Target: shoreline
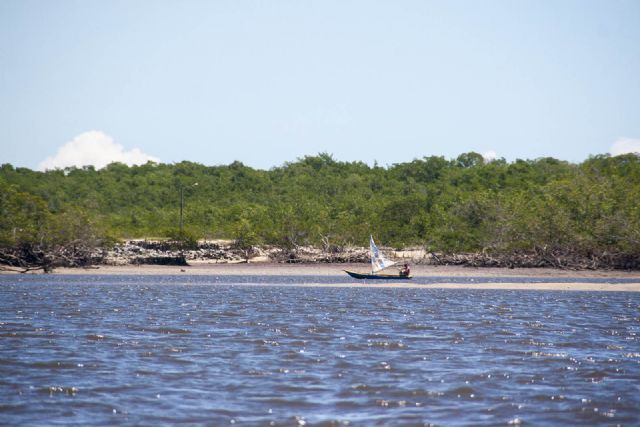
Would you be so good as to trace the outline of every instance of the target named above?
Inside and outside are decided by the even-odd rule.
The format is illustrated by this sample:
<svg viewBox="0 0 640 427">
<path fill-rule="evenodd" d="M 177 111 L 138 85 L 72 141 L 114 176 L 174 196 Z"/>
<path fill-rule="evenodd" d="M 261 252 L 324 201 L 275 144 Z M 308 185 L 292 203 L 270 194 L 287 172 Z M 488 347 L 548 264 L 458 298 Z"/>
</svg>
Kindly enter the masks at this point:
<svg viewBox="0 0 640 427">
<path fill-rule="evenodd" d="M 371 268 L 369 263 L 329 263 L 315 264 L 307 263 L 293 264 L 271 263 L 226 263 L 190 262 L 190 266 L 134 265 L 126 265 L 116 266 L 102 265 L 89 268 L 56 268 L 52 274 L 91 274 L 114 275 L 247 275 L 274 276 L 281 275 L 288 276 L 300 275 L 331 276 L 345 276 L 344 270 L 362 271 L 366 272 Z M 413 277 L 498 277 L 565 278 L 600 278 L 623 279 L 637 279 L 640 283 L 640 272 L 636 271 L 602 270 L 571 270 L 544 268 L 505 268 L 454 266 L 414 265 L 410 269 Z"/>
<path fill-rule="evenodd" d="M 105 265 L 95 266 L 91 268 L 57 268 L 50 275 L 55 276 L 65 275 L 116 276 L 160 276 L 165 275 L 178 276 L 306 276 L 345 277 L 345 283 L 323 283 L 319 282 L 313 283 L 290 284 L 281 286 L 363 287 L 372 288 L 421 288 L 444 289 L 489 289 L 522 290 L 587 291 L 609 291 L 640 292 L 640 272 L 630 271 L 583 270 L 577 271 L 540 268 L 496 268 L 419 265 L 412 266 L 412 277 L 417 278 L 441 278 L 442 282 L 437 283 L 397 282 L 388 283 L 374 282 L 349 282 L 343 270 L 367 271 L 369 264 L 289 264 L 267 263 L 226 263 L 192 262 L 190 266 L 128 265 L 113 266 Z M 453 278 L 496 278 L 496 282 L 468 283 L 451 283 Z M 590 283 L 588 279 L 623 279 L 633 281 L 625 283 Z M 540 283 L 509 282 L 509 278 L 523 278 L 550 280 Z M 25 276 L 16 272 L 2 271 L 1 275 Z M 573 282 L 552 281 L 554 279 L 573 279 Z M 252 283 L 239 283 L 236 285 L 252 285 Z M 39 273 L 25 273 L 43 275 Z"/>
</svg>

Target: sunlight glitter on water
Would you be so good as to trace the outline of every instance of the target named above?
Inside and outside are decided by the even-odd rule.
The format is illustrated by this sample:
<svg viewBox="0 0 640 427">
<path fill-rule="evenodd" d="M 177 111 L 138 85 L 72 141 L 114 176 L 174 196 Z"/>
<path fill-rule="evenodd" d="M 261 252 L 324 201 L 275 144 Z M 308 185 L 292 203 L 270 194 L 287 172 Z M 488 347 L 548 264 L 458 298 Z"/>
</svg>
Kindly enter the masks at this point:
<svg viewBox="0 0 640 427">
<path fill-rule="evenodd" d="M 0 278 L 0 367 L 1 419 L 11 425 L 66 423 L 116 425 L 188 423 L 192 424 L 281 425 L 302 424 L 399 425 L 432 423 L 450 425 L 540 424 L 545 425 L 606 424 L 639 424 L 638 381 L 640 377 L 640 294 L 616 293 L 317 287 L 305 288 L 270 286 L 214 286 L 181 277 L 136 277 L 49 278 L 42 276 L 20 282 Z"/>
</svg>

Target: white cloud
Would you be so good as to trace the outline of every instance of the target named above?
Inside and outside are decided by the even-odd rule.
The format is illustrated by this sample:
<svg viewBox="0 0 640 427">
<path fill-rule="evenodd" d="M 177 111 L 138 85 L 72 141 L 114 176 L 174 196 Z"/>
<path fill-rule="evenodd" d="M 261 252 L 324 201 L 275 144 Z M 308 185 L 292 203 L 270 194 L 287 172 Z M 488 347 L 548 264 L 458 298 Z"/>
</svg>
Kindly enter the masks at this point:
<svg viewBox="0 0 640 427">
<path fill-rule="evenodd" d="M 159 159 L 149 155 L 136 148 L 126 152 L 123 146 L 114 142 L 110 136 L 100 131 L 89 131 L 79 135 L 59 148 L 55 156 L 49 157 L 39 164 L 39 169 L 43 170 L 70 167 L 73 166 L 80 167 L 88 165 L 93 165 L 97 170 L 113 162 L 119 162 L 124 163 L 130 166 L 135 165 L 143 164 L 149 161 L 159 162 Z"/>
<path fill-rule="evenodd" d="M 482 154 L 483 159 L 484 157 L 485 162 L 489 162 L 494 161 L 497 157 L 497 155 L 495 151 L 491 150 L 488 151 Z"/>
<path fill-rule="evenodd" d="M 610 155 L 615 156 L 630 153 L 640 154 L 640 139 L 623 138 L 619 138 L 610 148 Z"/>
</svg>

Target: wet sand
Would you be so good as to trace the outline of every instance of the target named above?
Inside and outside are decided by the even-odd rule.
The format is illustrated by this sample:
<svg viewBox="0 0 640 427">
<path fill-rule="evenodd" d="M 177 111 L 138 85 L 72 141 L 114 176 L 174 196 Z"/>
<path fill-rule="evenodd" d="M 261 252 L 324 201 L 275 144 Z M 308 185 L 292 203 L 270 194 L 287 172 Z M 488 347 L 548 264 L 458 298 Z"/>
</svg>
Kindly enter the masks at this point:
<svg viewBox="0 0 640 427">
<path fill-rule="evenodd" d="M 640 272 L 612 271 L 576 271 L 552 269 L 514 269 L 416 265 L 412 267 L 412 277 L 443 278 L 441 283 L 422 284 L 409 281 L 384 283 L 365 281 L 353 283 L 346 275 L 343 269 L 365 272 L 371 267 L 367 264 L 278 264 L 274 263 L 224 264 L 194 262 L 189 267 L 148 265 L 102 266 L 87 269 L 79 268 L 61 268 L 54 270 L 53 275 L 156 275 L 273 276 L 345 276 L 345 282 L 329 285 L 339 287 L 391 287 L 416 288 L 477 289 L 548 290 L 601 291 L 617 291 L 640 292 Z M 496 283 L 450 283 L 452 278 L 466 278 L 464 277 L 500 278 Z M 633 280 L 633 283 L 588 283 L 590 278 L 607 279 L 620 279 Z M 548 280 L 544 283 L 528 283 L 508 282 L 509 277 L 520 278 L 524 277 Z M 566 283 L 554 282 L 553 278 L 574 279 L 576 282 Z M 300 286 L 314 286 L 310 282 Z M 582 277 L 586 282 L 579 282 Z M 316 285 L 330 286 L 320 283 Z"/>
</svg>

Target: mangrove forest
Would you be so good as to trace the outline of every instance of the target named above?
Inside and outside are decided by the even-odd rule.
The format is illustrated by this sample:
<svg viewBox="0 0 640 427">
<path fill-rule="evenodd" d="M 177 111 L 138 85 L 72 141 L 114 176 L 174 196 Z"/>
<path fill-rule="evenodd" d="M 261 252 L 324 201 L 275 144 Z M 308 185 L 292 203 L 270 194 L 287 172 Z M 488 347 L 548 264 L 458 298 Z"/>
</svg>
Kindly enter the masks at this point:
<svg viewBox="0 0 640 427">
<path fill-rule="evenodd" d="M 93 248 L 111 245 L 123 239 L 142 238 L 192 242 L 204 239 L 233 239 L 243 246 L 270 245 L 293 249 L 302 245 L 329 248 L 367 245 L 370 233 L 378 241 L 395 248 L 420 247 L 443 258 L 458 254 L 475 254 L 480 257 L 517 260 L 524 256 L 578 260 L 573 264 L 587 268 L 640 268 L 640 156 L 631 154 L 617 156 L 597 155 L 577 164 L 551 158 L 509 161 L 502 159 L 488 161 L 472 151 L 451 159 L 435 156 L 387 166 L 338 161 L 327 153 L 305 157 L 268 170 L 253 169 L 237 161 L 229 165 L 209 166 L 186 161 L 173 164 L 149 163 L 134 167 L 115 162 L 99 170 L 89 166 L 41 172 L 5 164 L 0 169 L 0 263 L 16 264 L 18 259 L 55 254 L 61 259 L 88 256 Z"/>
</svg>

